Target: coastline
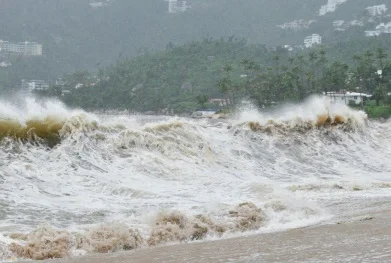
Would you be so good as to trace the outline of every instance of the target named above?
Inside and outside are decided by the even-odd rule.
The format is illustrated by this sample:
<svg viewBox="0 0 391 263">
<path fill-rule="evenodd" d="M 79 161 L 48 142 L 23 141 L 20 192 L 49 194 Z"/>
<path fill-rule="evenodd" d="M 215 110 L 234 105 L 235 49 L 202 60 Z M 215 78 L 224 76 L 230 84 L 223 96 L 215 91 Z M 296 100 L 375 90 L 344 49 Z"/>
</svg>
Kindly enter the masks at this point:
<svg viewBox="0 0 391 263">
<path fill-rule="evenodd" d="M 387 262 L 391 261 L 391 209 L 386 211 L 370 213 L 364 216 L 353 217 L 349 220 L 333 224 L 319 225 L 280 232 L 253 235 L 221 240 L 181 244 L 151 248 L 140 249 L 132 251 L 109 254 L 89 255 L 81 257 L 39 261 L 49 263 L 109 263 L 146 262 L 200 262 L 204 263 L 209 262 Z"/>
</svg>

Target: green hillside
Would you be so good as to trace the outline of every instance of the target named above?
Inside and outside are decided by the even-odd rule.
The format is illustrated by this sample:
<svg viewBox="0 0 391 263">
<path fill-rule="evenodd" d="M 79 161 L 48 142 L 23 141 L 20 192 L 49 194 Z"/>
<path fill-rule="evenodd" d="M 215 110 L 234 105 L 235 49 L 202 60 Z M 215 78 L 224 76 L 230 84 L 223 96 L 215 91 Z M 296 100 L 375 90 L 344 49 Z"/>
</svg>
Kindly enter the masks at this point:
<svg viewBox="0 0 391 263">
<path fill-rule="evenodd" d="M 191 112 L 200 107 L 217 107 L 207 103 L 209 99 L 224 99 L 230 106 L 234 106 L 243 99 L 249 99 L 260 107 L 269 106 L 275 103 L 300 101 L 313 94 L 319 94 L 325 91 L 354 90 L 371 94 L 378 99 L 377 103 L 386 98 L 386 94 L 390 92 L 391 68 L 389 38 L 385 36 L 370 40 L 353 41 L 290 53 L 285 48 L 270 49 L 263 45 L 248 44 L 245 40 L 232 37 L 225 39 L 206 39 L 176 46 L 172 45 L 164 51 L 149 52 L 131 59 L 124 59 L 111 66 L 101 70 L 96 78 L 92 77 L 86 72 L 79 72 L 69 76 L 68 83 L 65 87 L 53 87 L 49 91 L 39 94 L 47 96 L 56 96 L 72 107 L 79 107 L 91 110 L 100 110 L 123 109 L 140 112 L 152 111 L 159 113 L 175 112 L 176 113 Z M 379 68 L 384 70 L 382 79 L 376 73 Z"/>
</svg>

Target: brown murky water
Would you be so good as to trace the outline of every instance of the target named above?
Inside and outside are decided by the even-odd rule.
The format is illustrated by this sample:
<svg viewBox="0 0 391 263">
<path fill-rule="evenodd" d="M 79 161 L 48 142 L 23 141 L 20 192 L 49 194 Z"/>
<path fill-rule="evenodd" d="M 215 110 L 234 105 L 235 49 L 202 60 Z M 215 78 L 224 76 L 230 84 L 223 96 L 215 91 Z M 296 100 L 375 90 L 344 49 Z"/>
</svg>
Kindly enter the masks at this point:
<svg viewBox="0 0 391 263">
<path fill-rule="evenodd" d="M 186 244 L 137 250 L 129 253 L 119 253 L 108 255 L 99 255 L 45 262 L 66 263 L 103 263 L 164 262 L 168 263 L 185 262 L 198 262 L 202 263 L 211 262 L 391 262 L 391 210 L 380 213 L 357 217 L 347 221 L 336 224 L 325 225 L 292 230 L 284 232 L 256 235 L 209 242 Z"/>
</svg>

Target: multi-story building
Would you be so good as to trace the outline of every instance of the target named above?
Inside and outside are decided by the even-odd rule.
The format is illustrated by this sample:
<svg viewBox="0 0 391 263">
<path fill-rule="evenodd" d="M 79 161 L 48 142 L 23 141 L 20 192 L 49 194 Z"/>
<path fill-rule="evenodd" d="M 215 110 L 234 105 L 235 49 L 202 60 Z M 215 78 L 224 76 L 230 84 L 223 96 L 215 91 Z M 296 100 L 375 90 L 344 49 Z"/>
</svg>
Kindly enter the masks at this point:
<svg viewBox="0 0 391 263">
<path fill-rule="evenodd" d="M 322 42 L 322 37 L 318 34 L 314 34 L 310 36 L 307 36 L 304 40 L 304 44 L 306 48 L 310 48 L 314 46 L 314 45 L 321 44 Z"/>
<path fill-rule="evenodd" d="M 388 9 L 386 5 L 384 4 L 380 5 L 379 5 L 368 7 L 366 9 L 371 16 L 376 16 L 384 14 Z"/>
<path fill-rule="evenodd" d="M 42 45 L 34 42 L 27 42 L 13 43 L 6 41 L 4 41 L 0 40 L 0 51 L 2 52 L 11 53 L 28 56 L 38 56 L 42 55 Z"/>
<path fill-rule="evenodd" d="M 45 90 L 49 89 L 49 85 L 46 81 L 40 80 L 26 80 L 22 79 L 21 82 L 21 84 L 22 90 L 30 92 L 38 90 L 39 91 Z"/>
<path fill-rule="evenodd" d="M 321 8 L 319 12 L 319 15 L 322 16 L 328 13 L 336 11 L 336 10 L 338 6 L 339 5 L 347 1 L 348 0 L 328 0 L 328 1 L 325 5 L 321 6 Z"/>
<path fill-rule="evenodd" d="M 189 7 L 186 0 L 166 0 L 164 1 L 168 2 L 168 12 L 170 13 L 174 13 L 185 12 Z"/>
</svg>

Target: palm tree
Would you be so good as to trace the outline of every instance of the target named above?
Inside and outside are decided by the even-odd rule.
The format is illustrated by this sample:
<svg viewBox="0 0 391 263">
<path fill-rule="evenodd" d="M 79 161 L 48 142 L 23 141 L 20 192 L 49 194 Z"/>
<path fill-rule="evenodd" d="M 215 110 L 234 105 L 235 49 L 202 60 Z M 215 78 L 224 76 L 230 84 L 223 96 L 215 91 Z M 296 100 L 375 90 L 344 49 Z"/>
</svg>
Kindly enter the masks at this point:
<svg viewBox="0 0 391 263">
<path fill-rule="evenodd" d="M 321 92 L 319 91 L 324 90 L 325 94 L 327 94 L 327 90 L 324 88 L 326 88 L 322 80 L 325 73 L 326 64 L 327 62 L 326 55 L 326 51 L 323 49 L 322 48 L 319 52 L 318 60 L 316 64 L 316 76 L 315 76 L 318 82 L 318 92 Z"/>
<path fill-rule="evenodd" d="M 226 64 L 223 68 L 224 72 L 226 72 L 229 76 L 229 74 L 233 69 L 232 65 Z"/>
<path fill-rule="evenodd" d="M 279 64 L 280 56 L 277 54 L 273 56 L 273 60 L 275 61 L 275 68 L 277 72 L 278 74 L 279 72 Z"/>
<path fill-rule="evenodd" d="M 387 57 L 387 54 L 386 54 L 384 49 L 382 48 L 378 48 L 376 52 L 376 57 L 378 60 L 380 68 L 382 71 L 384 68 L 384 59 L 388 58 Z"/>
</svg>

